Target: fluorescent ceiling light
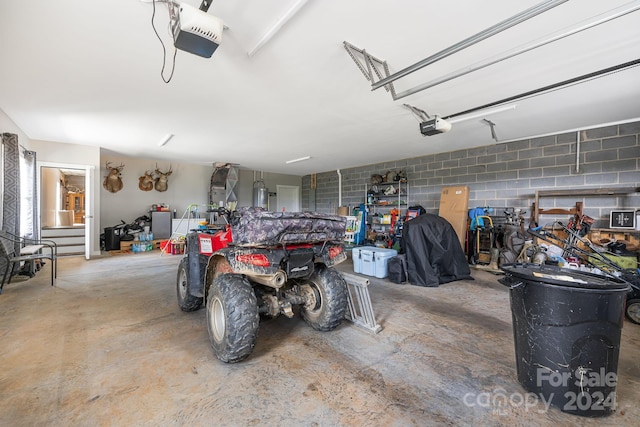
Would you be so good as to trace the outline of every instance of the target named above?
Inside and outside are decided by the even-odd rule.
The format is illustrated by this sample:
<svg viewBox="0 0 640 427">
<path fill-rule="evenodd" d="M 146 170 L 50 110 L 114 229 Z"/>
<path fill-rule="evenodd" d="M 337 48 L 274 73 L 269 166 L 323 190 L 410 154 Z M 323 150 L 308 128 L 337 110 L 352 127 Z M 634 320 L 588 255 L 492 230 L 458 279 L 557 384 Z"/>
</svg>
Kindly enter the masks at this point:
<svg viewBox="0 0 640 427">
<path fill-rule="evenodd" d="M 297 0 L 285 13 L 285 14 L 276 21 L 264 34 L 256 44 L 256 45 L 247 52 L 247 56 L 251 57 L 279 31 L 280 31 L 283 26 L 306 4 L 308 0 Z"/>
<path fill-rule="evenodd" d="M 173 138 L 174 134 L 167 134 L 158 144 L 159 147 L 161 147 L 168 143 L 172 138 Z"/>
<path fill-rule="evenodd" d="M 289 164 L 293 163 L 307 160 L 311 158 L 311 156 L 307 156 L 303 157 L 286 161 L 286 162 L 284 163 Z"/>
</svg>

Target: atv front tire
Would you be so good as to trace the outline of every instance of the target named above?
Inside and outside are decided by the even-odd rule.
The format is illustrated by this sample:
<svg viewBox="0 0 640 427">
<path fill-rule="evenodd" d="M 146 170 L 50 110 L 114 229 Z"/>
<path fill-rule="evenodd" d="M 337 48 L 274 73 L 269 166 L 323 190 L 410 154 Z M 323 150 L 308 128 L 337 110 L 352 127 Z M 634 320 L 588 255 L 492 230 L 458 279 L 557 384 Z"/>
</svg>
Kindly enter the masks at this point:
<svg viewBox="0 0 640 427">
<path fill-rule="evenodd" d="M 226 363 L 234 363 L 242 361 L 250 355 L 253 350 L 257 338 L 259 323 L 259 318 L 257 300 L 250 282 L 242 275 L 226 273 L 216 277 L 210 287 L 207 302 L 207 325 L 212 348 L 217 358 Z"/>
<path fill-rule="evenodd" d="M 182 311 L 189 312 L 198 310 L 201 306 L 203 302 L 203 298 L 191 294 L 189 290 L 189 276 L 187 258 L 183 257 L 179 265 L 177 276 L 177 297 L 179 306 Z"/>
<path fill-rule="evenodd" d="M 316 270 L 312 276 L 304 283 L 303 288 L 310 288 L 315 295 L 315 303 L 306 305 L 302 307 L 301 312 L 304 319 L 310 326 L 319 331 L 329 331 L 334 329 L 341 323 L 347 309 L 347 286 L 342 276 L 336 270 L 323 266 L 316 266 Z"/>
</svg>

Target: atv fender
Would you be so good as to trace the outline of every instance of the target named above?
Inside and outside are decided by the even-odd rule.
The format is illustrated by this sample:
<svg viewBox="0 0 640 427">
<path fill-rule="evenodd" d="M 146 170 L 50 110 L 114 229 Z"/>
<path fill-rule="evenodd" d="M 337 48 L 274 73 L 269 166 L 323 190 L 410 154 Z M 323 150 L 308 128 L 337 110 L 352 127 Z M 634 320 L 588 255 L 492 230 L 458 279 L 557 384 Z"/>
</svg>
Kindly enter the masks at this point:
<svg viewBox="0 0 640 427">
<path fill-rule="evenodd" d="M 209 256 L 205 263 L 205 272 L 203 278 L 203 287 L 205 291 L 205 297 L 208 292 L 209 287 L 215 278 L 220 274 L 229 273 L 233 272 L 230 266 L 229 257 L 230 257 L 229 250 L 225 248 L 216 252 Z"/>
<path fill-rule="evenodd" d="M 187 260 L 188 275 L 189 279 L 187 286 L 190 294 L 199 297 L 204 297 L 204 279 L 206 270 L 207 262 L 206 263 L 207 256 L 192 253 L 188 253 L 186 256 Z"/>
</svg>

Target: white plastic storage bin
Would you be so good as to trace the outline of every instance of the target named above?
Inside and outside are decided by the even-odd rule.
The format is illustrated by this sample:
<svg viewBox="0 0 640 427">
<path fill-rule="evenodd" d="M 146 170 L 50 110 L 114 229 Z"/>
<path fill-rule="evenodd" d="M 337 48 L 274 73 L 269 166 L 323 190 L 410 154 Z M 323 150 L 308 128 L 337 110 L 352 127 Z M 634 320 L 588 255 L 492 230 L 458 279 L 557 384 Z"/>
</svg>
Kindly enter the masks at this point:
<svg viewBox="0 0 640 427">
<path fill-rule="evenodd" d="M 380 248 L 369 246 L 357 247 L 353 248 L 352 253 L 354 268 L 354 272 L 379 278 L 384 278 L 388 276 L 388 263 L 389 259 L 397 255 L 397 251 L 393 249 Z"/>
</svg>

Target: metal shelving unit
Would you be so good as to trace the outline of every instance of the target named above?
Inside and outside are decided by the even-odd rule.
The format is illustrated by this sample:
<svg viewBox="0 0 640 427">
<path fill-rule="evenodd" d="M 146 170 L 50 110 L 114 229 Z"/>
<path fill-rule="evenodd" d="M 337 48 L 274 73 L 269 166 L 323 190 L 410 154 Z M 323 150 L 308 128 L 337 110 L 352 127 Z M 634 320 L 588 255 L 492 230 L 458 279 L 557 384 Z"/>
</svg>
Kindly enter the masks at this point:
<svg viewBox="0 0 640 427">
<path fill-rule="evenodd" d="M 386 214 L 390 209 L 397 208 L 399 211 L 399 217 L 402 217 L 403 209 L 407 209 L 409 197 L 409 189 L 408 180 L 399 180 L 401 181 L 385 182 L 375 185 L 365 184 L 365 204 L 369 209 L 368 221 L 374 231 L 385 232 L 390 232 L 389 227 L 391 223 L 381 222 L 376 222 L 377 214 Z M 393 187 L 393 191 L 389 190 Z M 373 190 L 374 194 L 370 194 Z"/>
</svg>

